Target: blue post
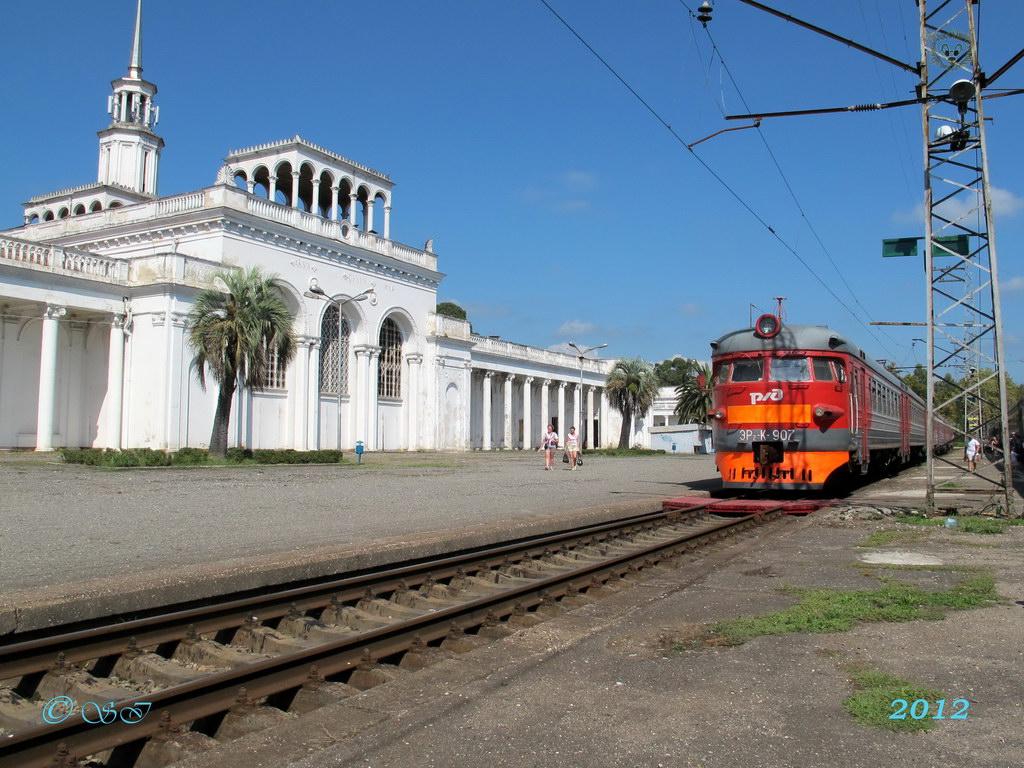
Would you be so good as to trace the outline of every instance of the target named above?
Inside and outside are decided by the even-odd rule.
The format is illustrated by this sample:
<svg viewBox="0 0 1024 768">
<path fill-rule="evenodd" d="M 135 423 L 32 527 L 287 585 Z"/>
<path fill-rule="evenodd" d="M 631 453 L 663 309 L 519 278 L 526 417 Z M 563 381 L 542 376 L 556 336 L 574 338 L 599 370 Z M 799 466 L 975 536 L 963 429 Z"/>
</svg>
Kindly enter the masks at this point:
<svg viewBox="0 0 1024 768">
<path fill-rule="evenodd" d="M 361 458 L 364 452 L 364 445 L 363 441 L 356 441 L 355 451 L 357 458 L 357 464 L 361 464 Z"/>
</svg>

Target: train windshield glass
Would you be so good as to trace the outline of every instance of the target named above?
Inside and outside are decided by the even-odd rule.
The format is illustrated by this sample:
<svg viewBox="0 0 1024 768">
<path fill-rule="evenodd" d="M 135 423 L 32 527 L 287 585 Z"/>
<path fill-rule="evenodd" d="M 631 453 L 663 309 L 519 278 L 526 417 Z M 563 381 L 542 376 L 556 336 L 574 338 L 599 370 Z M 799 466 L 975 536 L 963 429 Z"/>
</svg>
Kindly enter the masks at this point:
<svg viewBox="0 0 1024 768">
<path fill-rule="evenodd" d="M 770 380 L 780 382 L 805 382 L 811 380 L 809 364 L 806 357 L 798 358 L 776 358 L 771 361 Z"/>
<path fill-rule="evenodd" d="M 735 360 L 732 365 L 732 382 L 750 382 L 759 381 L 764 378 L 764 361 L 760 359 Z"/>
<path fill-rule="evenodd" d="M 824 358 L 814 358 L 813 362 L 814 372 L 814 376 L 817 381 L 832 381 L 834 377 L 829 359 Z"/>
</svg>

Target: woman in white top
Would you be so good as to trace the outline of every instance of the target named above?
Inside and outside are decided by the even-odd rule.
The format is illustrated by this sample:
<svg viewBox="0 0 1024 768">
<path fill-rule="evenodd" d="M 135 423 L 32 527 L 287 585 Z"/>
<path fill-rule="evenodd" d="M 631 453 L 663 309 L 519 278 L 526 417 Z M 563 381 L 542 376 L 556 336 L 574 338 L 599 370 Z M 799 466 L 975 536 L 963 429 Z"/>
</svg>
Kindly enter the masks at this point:
<svg viewBox="0 0 1024 768">
<path fill-rule="evenodd" d="M 554 430 L 552 424 L 548 424 L 547 431 L 542 437 L 542 444 L 540 450 L 544 450 L 545 454 L 545 470 L 552 470 L 554 451 L 558 448 L 559 436 Z"/>
<path fill-rule="evenodd" d="M 577 459 L 579 447 L 579 440 L 574 426 L 569 428 L 569 431 L 566 437 L 566 449 L 569 456 L 570 470 L 574 471 L 577 467 Z"/>
</svg>

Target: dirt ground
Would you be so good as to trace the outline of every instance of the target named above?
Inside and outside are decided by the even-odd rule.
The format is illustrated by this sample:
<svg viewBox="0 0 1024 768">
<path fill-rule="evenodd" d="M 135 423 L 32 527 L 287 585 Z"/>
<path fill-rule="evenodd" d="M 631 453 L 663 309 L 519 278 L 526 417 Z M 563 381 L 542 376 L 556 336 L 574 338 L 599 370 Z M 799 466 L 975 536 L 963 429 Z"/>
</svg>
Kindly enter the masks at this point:
<svg viewBox="0 0 1024 768">
<path fill-rule="evenodd" d="M 243 738 L 184 765 L 226 768 L 361 766 L 405 768 L 412 766 L 603 766 L 770 767 L 966 766 L 999 768 L 1024 765 L 1024 679 L 1024 526 L 994 536 L 916 528 L 891 521 L 845 520 L 835 513 L 819 513 L 807 519 L 786 519 L 737 542 L 722 545 L 675 569 L 661 569 L 640 584 L 471 652 L 316 711 L 278 729 Z M 879 588 L 885 578 L 931 590 L 947 589 L 970 573 L 991 573 L 1004 600 L 991 607 L 953 612 L 941 620 L 859 624 L 844 633 L 761 636 L 739 646 L 685 648 L 673 641 L 694 636 L 705 623 L 782 609 L 797 599 L 785 587 Z M 971 703 L 967 721 L 943 720 L 927 733 L 899 733 L 858 724 L 844 709 L 843 701 L 854 692 L 849 669 L 858 663 Z M 865 564 L 864 556 L 897 560 L 923 554 L 939 562 L 928 568 Z M 879 529 L 907 530 L 911 535 L 879 548 L 863 547 L 868 535 Z"/>
</svg>

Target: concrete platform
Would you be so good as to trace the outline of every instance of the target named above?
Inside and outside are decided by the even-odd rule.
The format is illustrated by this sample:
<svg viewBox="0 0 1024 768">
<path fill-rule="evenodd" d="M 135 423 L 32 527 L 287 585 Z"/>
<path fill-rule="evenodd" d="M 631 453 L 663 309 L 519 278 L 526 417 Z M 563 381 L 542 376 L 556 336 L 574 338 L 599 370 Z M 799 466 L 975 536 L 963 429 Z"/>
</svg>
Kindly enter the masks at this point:
<svg viewBox="0 0 1024 768">
<path fill-rule="evenodd" d="M 434 454 L 369 454 L 363 466 L 107 469 L 65 465 L 28 454 L 0 454 L 0 635 L 285 582 L 365 568 L 656 509 L 664 497 L 698 493 L 717 482 L 712 457 L 589 458 L 579 471 L 545 471 L 540 453 Z"/>
<path fill-rule="evenodd" d="M 929 529 L 917 547 L 942 561 L 944 567 L 903 569 L 860 563 L 860 544 L 877 525 L 861 521 L 839 523 L 818 512 L 808 518 L 788 518 L 760 530 L 762 534 L 717 551 L 693 563 L 459 657 L 321 709 L 276 728 L 234 741 L 203 757 L 186 761 L 181 768 L 328 768 L 438 766 L 493 768 L 508 766 L 611 768 L 626 766 L 689 768 L 874 768 L 881 765 L 1006 767 L 1024 764 L 1024 684 L 1018 672 L 1024 662 L 1022 598 L 1024 594 L 1024 527 L 987 537 Z M 1007 603 L 995 607 L 949 614 L 944 620 L 860 625 L 845 633 L 761 637 L 737 647 L 671 650 L 673 639 L 689 637 L 702 622 L 776 610 L 795 601 L 781 586 L 876 588 L 883 578 L 908 581 L 928 589 L 947 588 L 962 576 L 952 566 L 991 568 Z M 852 690 L 847 667 L 859 663 L 972 702 L 968 721 L 945 721 L 926 734 L 893 733 L 858 725 L 841 706 Z"/>
</svg>

